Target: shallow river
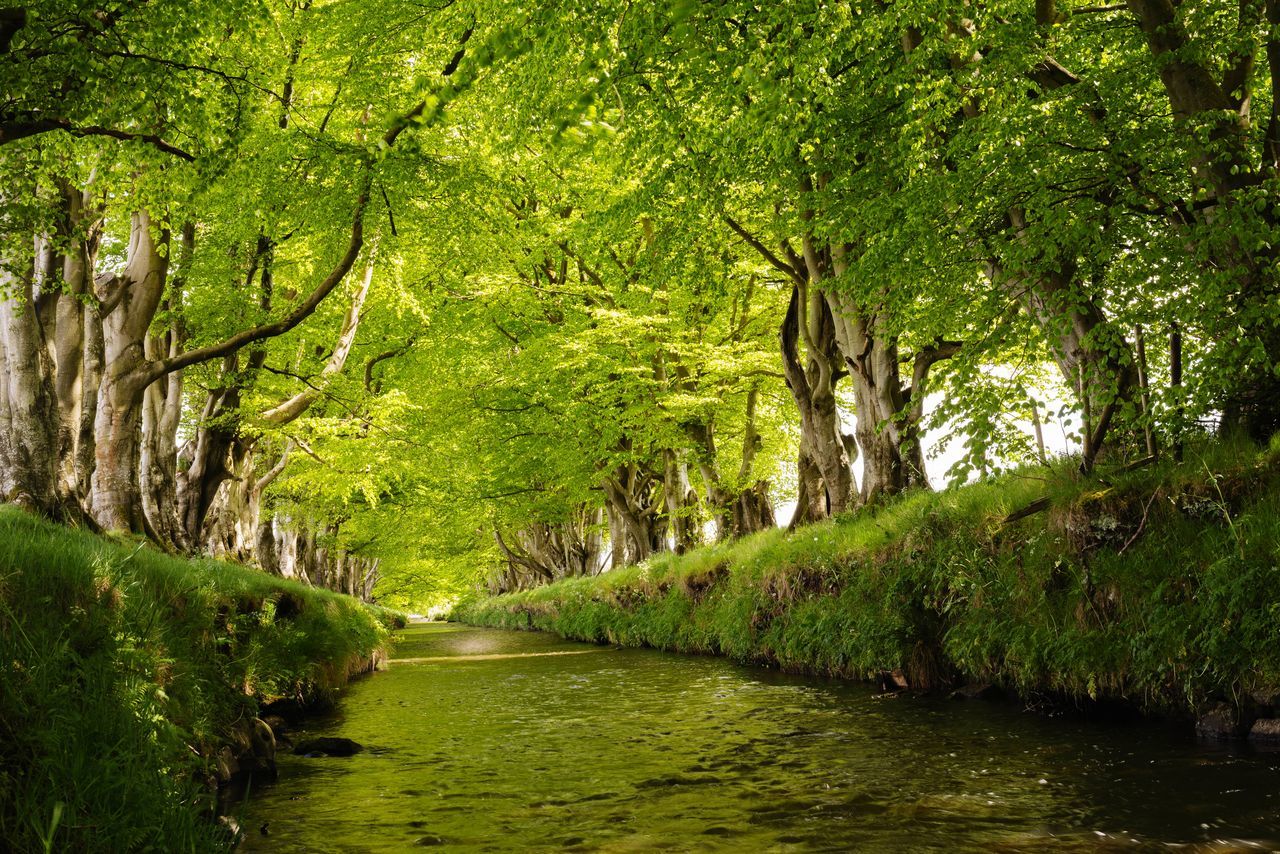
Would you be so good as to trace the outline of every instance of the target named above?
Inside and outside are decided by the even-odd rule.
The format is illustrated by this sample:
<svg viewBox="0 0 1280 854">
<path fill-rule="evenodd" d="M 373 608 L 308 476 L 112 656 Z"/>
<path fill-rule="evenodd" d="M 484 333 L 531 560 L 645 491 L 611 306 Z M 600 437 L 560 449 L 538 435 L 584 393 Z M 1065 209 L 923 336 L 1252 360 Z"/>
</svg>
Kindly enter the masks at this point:
<svg viewBox="0 0 1280 854">
<path fill-rule="evenodd" d="M 1124 725 L 1047 717 L 1000 704 L 876 697 L 866 686 L 782 675 L 717 659 L 576 644 L 549 635 L 430 624 L 408 628 L 388 671 L 356 683 L 343 695 L 337 712 L 294 738 L 329 735 L 353 738 L 371 749 L 350 758 L 281 757 L 279 783 L 258 789 L 238 809 L 248 851 L 313 852 L 413 851 L 426 846 L 452 851 L 920 851 L 1244 850 L 1280 849 L 1280 755 L 1206 746 L 1153 724 Z"/>
</svg>

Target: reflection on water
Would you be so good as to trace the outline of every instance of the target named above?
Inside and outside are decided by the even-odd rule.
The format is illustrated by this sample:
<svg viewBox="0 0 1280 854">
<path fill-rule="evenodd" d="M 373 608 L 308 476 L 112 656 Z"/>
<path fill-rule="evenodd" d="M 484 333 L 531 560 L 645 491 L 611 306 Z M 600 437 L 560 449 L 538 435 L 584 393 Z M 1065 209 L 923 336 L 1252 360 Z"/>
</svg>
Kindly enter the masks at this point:
<svg viewBox="0 0 1280 854">
<path fill-rule="evenodd" d="M 1157 728 L 1055 720 L 985 703 L 875 698 L 865 687 L 735 666 L 723 660 L 573 644 L 548 635 L 436 625 L 409 628 L 389 671 L 350 687 L 336 716 L 313 724 L 306 736 L 341 735 L 372 748 L 351 758 L 281 758 L 279 783 L 256 791 L 239 811 L 248 851 L 402 851 L 424 846 L 466 851 L 904 850 L 1039 851 L 1139 850 L 1189 844 L 1196 850 L 1280 849 L 1280 755 L 1206 748 Z"/>
</svg>

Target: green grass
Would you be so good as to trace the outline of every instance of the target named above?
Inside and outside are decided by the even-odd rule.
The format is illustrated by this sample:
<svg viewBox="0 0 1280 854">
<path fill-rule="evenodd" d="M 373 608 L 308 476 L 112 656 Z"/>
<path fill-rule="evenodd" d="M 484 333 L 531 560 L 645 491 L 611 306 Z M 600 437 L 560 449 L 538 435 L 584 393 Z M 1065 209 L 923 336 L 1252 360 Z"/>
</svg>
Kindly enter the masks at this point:
<svg viewBox="0 0 1280 854">
<path fill-rule="evenodd" d="M 226 563 L 173 559 L 141 544 L 118 543 L 50 524 L 10 507 L 0 507 L 0 849 L 19 851 L 225 851 L 230 841 L 210 817 L 215 794 L 210 782 L 211 759 L 221 744 L 256 714 L 260 702 L 281 697 L 313 698 L 339 688 L 385 642 L 392 615 L 373 611 L 352 599 Z"/>
<path fill-rule="evenodd" d="M 996 683 L 1024 695 L 1120 700 L 1151 711 L 1186 713 L 1208 698 L 1239 700 L 1253 692 L 1276 692 L 1280 678 L 1280 449 L 1214 443 L 1188 451 L 1186 461 L 1081 479 L 1068 464 L 1022 470 L 996 480 L 942 492 L 907 494 L 883 508 L 788 533 L 779 529 L 585 579 L 571 579 L 534 590 L 461 603 L 452 618 L 475 624 L 549 630 L 574 639 L 723 655 L 795 671 L 861 678 L 899 669 L 918 687 L 939 687 L 967 680 Z M 1004 517 L 1048 495 L 1050 509 L 1007 525 Z"/>
</svg>

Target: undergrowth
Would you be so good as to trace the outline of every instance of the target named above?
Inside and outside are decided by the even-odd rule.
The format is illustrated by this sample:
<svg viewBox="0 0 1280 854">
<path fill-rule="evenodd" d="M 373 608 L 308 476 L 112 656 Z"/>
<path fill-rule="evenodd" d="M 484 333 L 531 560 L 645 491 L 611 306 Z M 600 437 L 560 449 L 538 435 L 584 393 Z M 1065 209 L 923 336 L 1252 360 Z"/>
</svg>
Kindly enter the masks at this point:
<svg viewBox="0 0 1280 854">
<path fill-rule="evenodd" d="M 452 618 L 474 624 L 549 630 L 574 639 L 716 654 L 797 671 L 865 679 L 897 670 L 915 687 L 936 688 L 971 680 L 998 684 L 1023 695 L 1120 700 L 1153 711 L 1188 713 L 1210 697 L 1234 700 L 1280 687 L 1280 447 L 1260 452 L 1252 445 L 1208 443 L 1175 462 L 1081 478 L 1067 460 L 948 491 L 909 493 L 883 507 L 793 531 L 775 530 L 587 578 L 570 579 L 533 590 L 462 602 Z M 1046 497 L 1047 509 L 1011 522 L 1007 517 Z"/>
<path fill-rule="evenodd" d="M 11 507 L 0 507 L 0 849 L 18 851 L 224 851 L 231 841 L 212 819 L 211 758 L 233 729 L 255 715 L 260 702 L 281 697 L 312 698 L 340 687 L 385 642 L 392 615 L 376 613 L 353 599 L 226 563 L 176 559 L 139 544 L 117 543 L 45 522 Z"/>
</svg>

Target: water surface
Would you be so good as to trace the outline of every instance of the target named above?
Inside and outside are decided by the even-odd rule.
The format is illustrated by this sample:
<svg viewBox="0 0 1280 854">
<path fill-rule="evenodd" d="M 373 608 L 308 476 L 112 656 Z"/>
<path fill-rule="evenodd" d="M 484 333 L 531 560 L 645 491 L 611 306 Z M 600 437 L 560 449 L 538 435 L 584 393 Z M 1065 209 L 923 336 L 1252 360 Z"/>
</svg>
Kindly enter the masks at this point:
<svg viewBox="0 0 1280 854">
<path fill-rule="evenodd" d="M 437 847 L 452 851 L 952 851 L 1259 850 L 1280 850 L 1280 755 L 1208 746 L 1150 724 L 1125 725 L 1048 717 L 993 703 L 877 697 L 863 685 L 782 675 L 717 659 L 577 644 L 553 636 L 436 624 L 409 628 L 388 671 L 350 686 L 336 713 L 293 737 L 345 736 L 371 748 L 352 758 L 281 757 L 279 783 L 255 791 L 238 809 L 248 852 L 385 852 Z"/>
</svg>

